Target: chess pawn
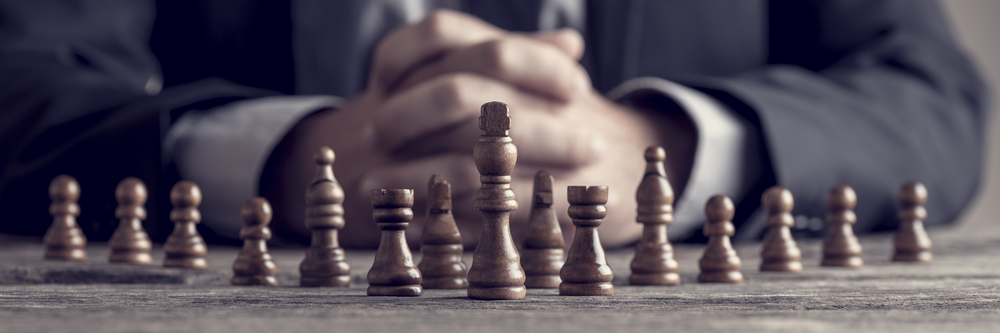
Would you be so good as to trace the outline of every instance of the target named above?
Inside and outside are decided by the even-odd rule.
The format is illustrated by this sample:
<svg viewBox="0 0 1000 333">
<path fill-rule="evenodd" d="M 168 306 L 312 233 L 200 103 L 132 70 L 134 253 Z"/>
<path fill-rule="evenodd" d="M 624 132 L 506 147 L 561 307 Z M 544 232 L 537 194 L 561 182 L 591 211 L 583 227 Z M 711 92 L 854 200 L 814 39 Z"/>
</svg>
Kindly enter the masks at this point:
<svg viewBox="0 0 1000 333">
<path fill-rule="evenodd" d="M 838 185 L 826 196 L 829 210 L 826 216 L 830 229 L 823 242 L 823 254 L 821 266 L 839 266 L 857 268 L 864 266 L 861 256 L 862 248 L 853 232 L 852 225 L 858 220 L 853 210 L 857 202 L 856 192 L 851 187 L 844 185 Z"/>
<path fill-rule="evenodd" d="M 422 258 L 418 266 L 423 278 L 421 285 L 427 289 L 461 289 L 468 287 L 468 281 L 466 277 L 467 266 L 462 259 L 464 249 L 461 236 L 452 213 L 451 186 L 441 175 L 434 174 L 431 178 L 429 184 L 427 216 L 420 247 Z"/>
<path fill-rule="evenodd" d="M 483 214 L 483 227 L 480 239 L 473 256 L 474 259 L 468 275 L 469 284 L 468 293 L 469 298 L 494 300 L 507 299 L 523 299 L 526 294 L 524 271 L 520 264 L 519 254 L 513 243 L 510 231 L 509 214 L 518 207 L 513 191 L 510 187 L 511 174 L 516 163 L 517 150 L 508 134 L 510 127 L 510 120 L 507 105 L 500 102 L 492 102 L 482 105 L 479 126 L 485 133 L 480 136 L 474 148 L 474 160 L 480 175 L 481 187 L 476 193 L 474 207 Z"/>
<path fill-rule="evenodd" d="M 242 208 L 241 215 L 245 225 L 240 231 L 240 238 L 244 240 L 244 244 L 233 266 L 234 275 L 231 281 L 232 285 L 260 285 L 277 286 L 277 280 L 275 276 L 276 268 L 265 242 L 271 238 L 271 231 L 268 226 L 272 216 L 272 210 L 268 200 L 259 197 L 249 199 Z"/>
<path fill-rule="evenodd" d="M 601 225 L 603 218 L 608 214 L 605 205 L 608 199 L 608 186 L 568 186 L 568 200 L 570 204 L 568 211 L 573 223 L 576 227 L 576 232 L 565 263 L 560 272 L 562 282 L 559 287 L 560 295 L 579 296 L 613 295 L 614 289 L 612 282 L 613 278 L 613 272 L 607 263 L 605 254 L 601 245 L 597 229 Z"/>
<path fill-rule="evenodd" d="M 198 186 L 193 182 L 184 180 L 175 184 L 170 193 L 170 198 L 173 208 L 170 213 L 170 219 L 174 224 L 174 229 L 165 242 L 163 247 L 165 254 L 164 267 L 191 268 L 203 269 L 208 266 L 205 258 L 207 251 L 206 243 L 197 231 L 196 224 L 200 222 L 201 215 L 198 209 L 202 199 L 202 194 Z"/>
<path fill-rule="evenodd" d="M 147 214 L 144 205 L 147 199 L 147 190 L 143 182 L 137 178 L 127 177 L 120 182 L 116 188 L 115 195 L 118 205 L 114 216 L 121 221 L 109 240 L 110 254 L 109 262 L 117 263 L 152 264 L 152 259 L 150 252 L 152 245 L 147 233 L 143 229 L 142 222 Z"/>
<path fill-rule="evenodd" d="M 80 186 L 76 179 L 67 175 L 59 175 L 50 183 L 49 195 L 52 202 L 49 209 L 49 213 L 54 219 L 43 238 L 44 248 L 44 258 L 51 260 L 84 260 L 86 256 L 85 248 L 86 244 L 86 238 L 76 221 L 76 217 L 80 215 L 80 207 L 77 202 L 80 196 Z"/>
<path fill-rule="evenodd" d="M 703 229 L 704 235 L 709 237 L 704 253 L 699 263 L 701 271 L 698 277 L 698 282 L 712 282 L 735 283 L 743 281 L 743 276 L 740 271 L 741 261 L 730 242 L 730 237 L 735 233 L 735 228 L 731 222 L 735 209 L 733 202 L 726 195 L 716 195 L 709 200 L 705 209 L 707 221 Z"/>
<path fill-rule="evenodd" d="M 525 236 L 520 253 L 521 264 L 526 275 L 525 284 L 526 288 L 558 288 L 562 281 L 559 276 L 560 271 L 564 263 L 564 253 L 565 243 L 555 211 L 552 207 L 553 203 L 553 187 L 554 179 L 550 174 L 543 170 L 535 175 L 533 189 L 532 206 Z"/>
<path fill-rule="evenodd" d="M 762 261 L 760 271 L 802 272 L 801 252 L 790 232 L 790 227 L 794 225 L 794 219 L 791 213 L 794 204 L 794 200 L 790 191 L 780 186 L 774 186 L 765 191 L 762 197 L 762 203 L 768 215 L 765 224 L 769 229 L 762 243 Z"/>
<path fill-rule="evenodd" d="M 373 218 L 376 222 L 382 234 L 381 240 L 372 266 L 367 275 L 368 286 L 367 291 L 368 296 L 422 296 L 422 288 L 420 284 L 422 279 L 421 272 L 413 262 L 411 253 L 406 243 L 404 231 L 413 217 L 413 212 L 411 208 L 414 202 L 413 189 L 381 189 L 372 191 Z"/>
<path fill-rule="evenodd" d="M 643 224 L 643 234 L 636 248 L 636 253 L 631 265 L 632 274 L 629 279 L 631 285 L 676 285 L 680 283 L 680 278 L 678 274 L 678 262 L 674 259 L 673 246 L 668 242 L 667 226 L 673 222 L 673 210 L 674 194 L 665 173 L 663 162 L 666 158 L 664 149 L 660 147 L 650 147 L 645 150 L 646 169 L 636 193 L 636 199 L 638 204 L 636 221 Z"/>
<path fill-rule="evenodd" d="M 924 206 L 927 200 L 927 191 L 923 184 L 916 181 L 905 185 L 899 193 L 900 209 L 898 214 L 900 222 L 895 238 L 895 252 L 892 259 L 896 261 L 929 263 L 933 258 L 931 251 L 932 243 L 923 225 L 923 220 L 927 217 L 927 212 Z"/>
<path fill-rule="evenodd" d="M 350 266 L 347 262 L 344 250 L 339 245 L 338 230 L 345 226 L 343 202 L 345 192 L 334 177 L 332 167 L 335 157 L 333 150 L 327 147 L 323 147 L 315 154 L 314 159 L 317 166 L 317 173 L 306 192 L 305 199 L 306 203 L 305 226 L 311 230 L 312 238 L 311 245 L 307 248 L 304 259 L 299 266 L 300 276 L 300 287 L 348 287 L 350 282 Z"/>
</svg>

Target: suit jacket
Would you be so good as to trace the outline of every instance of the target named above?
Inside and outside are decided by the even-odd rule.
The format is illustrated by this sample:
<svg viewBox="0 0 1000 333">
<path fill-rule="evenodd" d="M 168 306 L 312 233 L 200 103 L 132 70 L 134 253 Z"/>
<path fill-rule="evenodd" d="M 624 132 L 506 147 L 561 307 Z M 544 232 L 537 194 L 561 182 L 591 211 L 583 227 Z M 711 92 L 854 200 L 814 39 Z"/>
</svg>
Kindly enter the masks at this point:
<svg viewBox="0 0 1000 333">
<path fill-rule="evenodd" d="M 462 10 L 506 30 L 525 31 L 571 26 L 582 30 L 588 46 L 582 61 L 598 91 L 605 92 L 630 79 L 647 76 L 669 79 L 706 92 L 729 106 L 760 129 L 766 173 L 738 208 L 737 225 L 748 218 L 765 187 L 780 183 L 797 195 L 794 213 L 820 217 L 826 212 L 825 195 L 833 185 L 851 184 L 859 194 L 857 230 L 894 229 L 897 190 L 906 180 L 921 180 L 930 191 L 928 224 L 949 223 L 971 202 L 980 181 L 988 91 L 976 69 L 958 47 L 936 3 L 931 0 L 694 0 L 690 1 L 618 0 L 584 0 L 579 15 L 549 15 L 545 8 L 573 1 L 539 0 L 452 0 L 423 5 Z M 166 194 L 176 177 L 161 157 L 160 140 L 172 121 L 182 112 L 196 112 L 240 99 L 279 94 L 330 94 L 349 98 L 363 91 L 374 46 L 385 33 L 416 19 L 400 9 L 408 1 L 256 0 L 179 0 L 154 2 L 147 0 L 30 1 L 0 0 L 0 209 L 5 212 L 0 231 L 41 235 L 48 225 L 46 188 L 53 177 L 63 172 L 78 177 L 83 190 L 81 223 L 90 238 L 107 238 L 113 230 L 114 186 L 125 176 L 140 176 L 150 187 L 150 221 L 166 220 Z M 154 239 L 166 238 L 170 223 L 147 223 Z M 740 227 L 756 235 L 760 228 Z"/>
</svg>

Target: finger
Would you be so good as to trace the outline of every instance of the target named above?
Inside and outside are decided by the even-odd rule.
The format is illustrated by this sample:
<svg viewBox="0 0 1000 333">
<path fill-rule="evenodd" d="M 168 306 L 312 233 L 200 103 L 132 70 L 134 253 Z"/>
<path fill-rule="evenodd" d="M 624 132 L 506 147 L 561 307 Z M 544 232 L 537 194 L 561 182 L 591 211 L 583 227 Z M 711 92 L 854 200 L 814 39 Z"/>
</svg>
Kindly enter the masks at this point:
<svg viewBox="0 0 1000 333">
<path fill-rule="evenodd" d="M 372 87 L 383 89 L 390 86 L 412 68 L 448 51 L 502 37 L 506 32 L 470 15 L 448 10 L 436 10 L 418 23 L 395 30 L 380 42 L 375 51 L 371 80 Z"/>
<path fill-rule="evenodd" d="M 502 100 L 509 105 L 512 119 L 510 134 L 519 150 L 518 162 L 543 167 L 570 168 L 588 165 L 599 159 L 604 145 L 604 135 L 594 132 L 593 127 L 580 125 L 573 117 L 581 112 L 559 109 L 561 106 L 490 79 L 468 74 L 451 74 L 412 89 L 392 100 L 376 117 L 376 128 L 381 145 L 400 158 L 412 158 L 445 152 L 467 153 L 472 149 L 482 132 L 478 127 L 479 108 L 484 101 Z"/>
<path fill-rule="evenodd" d="M 480 106 L 486 102 L 497 100 L 542 107 L 534 104 L 542 103 L 539 98 L 518 92 L 514 87 L 486 77 L 467 73 L 454 73 L 437 77 L 391 97 L 374 117 L 375 127 L 380 146 L 389 149 L 395 149 L 407 142 L 423 136 L 455 128 L 460 124 L 478 119 Z"/>
<path fill-rule="evenodd" d="M 361 177 L 358 195 L 368 195 L 371 190 L 400 188 L 405 189 L 415 189 L 418 193 L 418 197 L 426 196 L 427 181 L 432 174 L 441 174 L 451 185 L 453 196 L 474 193 L 479 186 L 479 173 L 470 154 L 443 154 L 405 162 L 392 163 L 366 172 Z"/>
<path fill-rule="evenodd" d="M 581 59 L 585 49 L 585 43 L 581 34 L 573 28 L 564 28 L 555 31 L 540 33 L 530 33 L 526 35 L 535 39 L 555 46 L 574 59 L 578 61 Z"/>
<path fill-rule="evenodd" d="M 491 40 L 452 52 L 440 60 L 423 66 L 409 74 L 399 85 L 392 88 L 396 91 L 401 91 L 437 76 L 448 73 L 469 72 L 484 75 L 516 86 L 527 91 L 565 102 L 571 100 L 574 96 L 586 93 L 591 87 L 589 77 L 584 69 L 572 58 L 555 46 L 534 39 L 518 36 L 512 36 L 507 38 Z"/>
</svg>

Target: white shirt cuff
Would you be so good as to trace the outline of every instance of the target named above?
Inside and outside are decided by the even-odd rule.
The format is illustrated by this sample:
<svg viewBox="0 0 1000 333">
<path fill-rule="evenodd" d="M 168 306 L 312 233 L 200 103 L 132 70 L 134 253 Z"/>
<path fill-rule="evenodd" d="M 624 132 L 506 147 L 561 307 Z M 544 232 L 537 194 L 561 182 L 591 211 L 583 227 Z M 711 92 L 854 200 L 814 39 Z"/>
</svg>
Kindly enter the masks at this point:
<svg viewBox="0 0 1000 333">
<path fill-rule="evenodd" d="M 701 228 L 705 221 L 704 206 L 710 197 L 719 194 L 725 194 L 738 203 L 750 188 L 754 180 L 746 176 L 746 169 L 748 162 L 759 158 L 750 145 L 756 142 L 755 129 L 748 121 L 733 112 L 730 108 L 704 93 L 664 79 L 649 77 L 643 77 L 630 80 L 612 90 L 608 95 L 611 100 L 622 100 L 638 90 L 655 91 L 670 97 L 680 105 L 692 120 L 697 130 L 698 136 L 693 166 L 683 194 L 675 203 L 675 222 L 671 225 L 670 239 L 675 240 L 684 238 Z M 672 184 L 675 188 L 680 184 Z"/>
<path fill-rule="evenodd" d="M 313 112 L 323 109 L 340 106 L 344 100 L 331 96 L 276 96 L 234 102 L 206 111 L 185 113 L 170 128 L 163 143 L 164 158 L 173 160 L 181 177 L 198 183 L 203 195 L 201 210 L 204 224 L 222 236 L 237 238 L 242 224 L 239 212 L 245 200 L 257 195 L 261 173 L 273 149 L 299 120 Z"/>
</svg>

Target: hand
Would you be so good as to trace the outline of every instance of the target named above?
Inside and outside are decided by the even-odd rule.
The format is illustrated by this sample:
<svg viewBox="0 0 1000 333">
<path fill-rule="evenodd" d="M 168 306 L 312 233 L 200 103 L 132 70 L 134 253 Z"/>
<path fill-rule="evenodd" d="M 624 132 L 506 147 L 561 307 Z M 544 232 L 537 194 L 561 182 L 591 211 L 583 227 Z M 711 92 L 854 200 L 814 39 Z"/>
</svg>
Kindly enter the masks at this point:
<svg viewBox="0 0 1000 333">
<path fill-rule="evenodd" d="M 345 189 L 348 224 L 341 239 L 345 246 L 375 246 L 379 231 L 371 225 L 369 195 L 371 188 L 416 188 L 417 198 L 415 223 L 408 229 L 414 237 L 420 234 L 427 179 L 434 173 L 442 173 L 452 184 L 457 218 L 467 243 L 474 243 L 480 232 L 480 215 L 472 209 L 472 198 L 480 182 L 470 152 L 481 132 L 475 124 L 480 104 L 497 99 L 510 105 L 513 122 L 511 134 L 520 151 L 512 186 L 522 207 L 512 215 L 512 229 L 517 240 L 530 208 L 531 182 L 536 170 L 546 167 L 560 185 L 610 185 L 609 215 L 602 232 L 604 243 L 614 246 L 636 239 L 640 227 L 632 221 L 635 212 L 634 193 L 643 169 L 642 149 L 661 140 L 656 124 L 665 122 L 652 115 L 614 105 L 592 90 L 586 73 L 576 62 L 583 50 L 581 37 L 571 29 L 529 37 L 507 33 L 465 15 L 439 11 L 418 24 L 401 29 L 388 36 L 377 49 L 368 91 L 339 111 L 321 114 L 301 123 L 286 140 L 290 153 L 283 159 L 291 167 L 281 168 L 288 215 L 288 227 L 304 235 L 308 232 L 301 226 L 303 206 L 301 196 L 313 172 L 309 156 L 322 144 L 331 146 L 337 154 L 334 170 Z M 565 191 L 556 191 L 556 206 L 568 238 L 573 234 L 566 211 Z"/>
</svg>

